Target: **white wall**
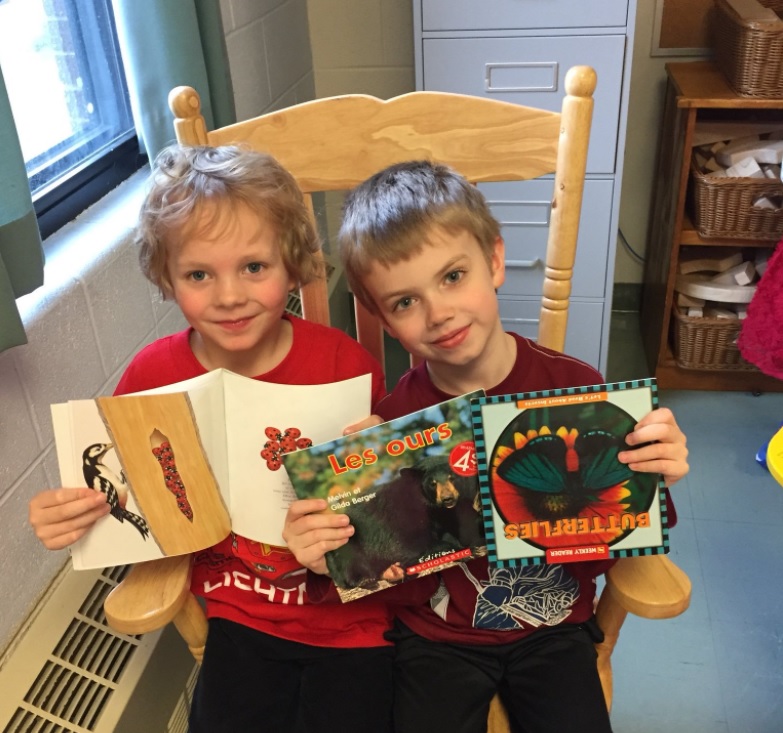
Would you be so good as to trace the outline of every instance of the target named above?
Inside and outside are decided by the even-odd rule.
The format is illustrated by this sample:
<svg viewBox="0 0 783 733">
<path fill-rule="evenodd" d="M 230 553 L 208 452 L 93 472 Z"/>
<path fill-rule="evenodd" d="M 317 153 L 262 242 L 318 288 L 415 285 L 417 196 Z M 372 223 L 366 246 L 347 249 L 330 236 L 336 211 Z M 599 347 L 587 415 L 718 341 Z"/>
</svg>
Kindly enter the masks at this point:
<svg viewBox="0 0 783 733">
<path fill-rule="evenodd" d="M 415 90 L 413 40 L 412 9 L 410 0 L 307 0 L 317 97 L 322 97 L 352 93 L 368 94 L 385 99 Z"/>
<path fill-rule="evenodd" d="M 0 595 L 3 612 L 0 616 L 0 654 L 68 558 L 67 552 L 49 552 L 41 546 L 27 522 L 27 502 L 42 488 L 59 485 L 49 412 L 50 403 L 111 393 L 128 360 L 146 343 L 186 326 L 175 305 L 161 302 L 157 293 L 142 277 L 128 237 L 140 204 L 146 171 L 142 171 L 48 240 L 45 286 L 19 300 L 30 343 L 0 354 Z M 314 97 L 314 80 L 309 43 L 306 0 L 220 0 L 239 120 Z"/>
<path fill-rule="evenodd" d="M 308 10 L 316 97 L 321 98 L 345 94 L 368 94 L 385 100 L 415 90 L 412 7 L 410 0 L 308 0 Z M 339 227 L 343 197 L 341 192 L 326 194 L 317 213 L 320 228 L 328 251 Z M 342 277 L 335 286 L 338 292 L 348 292 Z"/>
<path fill-rule="evenodd" d="M 250 118 L 259 114 L 313 99 L 315 94 L 312 58 L 310 50 L 307 11 L 307 0 L 220 0 L 238 120 Z"/>
</svg>

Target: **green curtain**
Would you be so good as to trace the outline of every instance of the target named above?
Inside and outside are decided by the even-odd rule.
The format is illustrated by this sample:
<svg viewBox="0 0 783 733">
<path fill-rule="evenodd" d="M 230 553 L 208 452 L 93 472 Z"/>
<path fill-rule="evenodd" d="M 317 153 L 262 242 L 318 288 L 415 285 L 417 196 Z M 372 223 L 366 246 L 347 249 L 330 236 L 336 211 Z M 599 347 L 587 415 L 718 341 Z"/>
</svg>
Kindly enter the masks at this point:
<svg viewBox="0 0 783 733">
<path fill-rule="evenodd" d="M 0 351 L 28 342 L 16 304 L 16 298 L 31 292 L 43 284 L 43 270 L 44 260 L 41 239 L 33 206 L 23 157 L 11 110 L 3 75 L 0 69 Z"/>
<path fill-rule="evenodd" d="M 221 127 L 236 121 L 219 0 L 113 0 L 118 32 L 137 131 L 143 146 L 151 160 L 165 146 L 175 140 L 171 114 L 167 103 L 169 90 L 180 85 L 192 86 L 198 91 L 202 101 L 202 108 L 208 127 Z"/>
<path fill-rule="evenodd" d="M 219 0 L 113 0 L 118 32 L 138 135 L 143 147 L 152 159 L 167 144 L 174 141 L 172 120 L 167 101 L 169 90 L 178 85 L 192 85 L 200 94 L 205 118 L 209 126 L 223 126 L 236 121 Z M 4 82 L 0 70 L 0 351 L 27 342 L 15 300 L 43 284 L 43 250 L 30 194 L 27 176 Z"/>
</svg>

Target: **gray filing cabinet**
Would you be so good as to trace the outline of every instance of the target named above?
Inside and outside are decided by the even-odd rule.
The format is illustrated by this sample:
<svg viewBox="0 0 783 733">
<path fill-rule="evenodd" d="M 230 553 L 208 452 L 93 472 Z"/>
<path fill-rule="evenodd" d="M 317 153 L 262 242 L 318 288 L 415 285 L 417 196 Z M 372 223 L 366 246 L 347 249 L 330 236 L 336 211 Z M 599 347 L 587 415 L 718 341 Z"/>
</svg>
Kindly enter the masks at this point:
<svg viewBox="0 0 783 733">
<path fill-rule="evenodd" d="M 416 89 L 465 93 L 559 111 L 564 93 L 564 78 L 569 67 L 582 64 L 596 68 L 598 80 L 566 345 L 567 352 L 592 364 L 605 373 L 606 368 L 628 98 L 636 0 L 603 0 L 594 3 L 583 0 L 413 0 Z M 501 316 L 508 329 L 532 337 L 536 336 L 553 179 L 549 176 L 531 182 L 480 185 L 503 227 L 507 253 L 507 278 L 499 293 Z"/>
</svg>

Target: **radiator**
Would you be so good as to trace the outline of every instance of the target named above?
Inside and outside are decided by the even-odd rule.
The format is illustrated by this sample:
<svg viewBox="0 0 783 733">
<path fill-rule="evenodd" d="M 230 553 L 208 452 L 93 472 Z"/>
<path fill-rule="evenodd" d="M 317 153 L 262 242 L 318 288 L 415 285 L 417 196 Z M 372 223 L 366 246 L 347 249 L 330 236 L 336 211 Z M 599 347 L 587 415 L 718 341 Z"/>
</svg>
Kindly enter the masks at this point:
<svg viewBox="0 0 783 733">
<path fill-rule="evenodd" d="M 61 573 L 0 660 L 0 732 L 9 733 L 185 733 L 188 709 L 196 674 L 195 664 L 186 647 L 171 626 L 160 632 L 139 636 L 120 635 L 108 626 L 103 611 L 104 598 L 124 576 L 125 568 L 110 568 L 103 571 L 72 571 L 69 564 Z"/>
</svg>

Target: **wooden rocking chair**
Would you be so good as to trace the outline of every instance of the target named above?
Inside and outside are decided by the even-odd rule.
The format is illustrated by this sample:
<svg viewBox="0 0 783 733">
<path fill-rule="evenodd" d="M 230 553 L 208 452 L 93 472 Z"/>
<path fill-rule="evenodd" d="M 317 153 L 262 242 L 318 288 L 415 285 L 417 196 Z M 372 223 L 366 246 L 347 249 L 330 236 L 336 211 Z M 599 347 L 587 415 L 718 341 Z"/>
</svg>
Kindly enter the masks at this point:
<svg viewBox="0 0 783 733">
<path fill-rule="evenodd" d="M 169 96 L 177 138 L 181 145 L 243 144 L 272 154 L 296 177 L 304 193 L 348 190 L 389 164 L 416 159 L 431 159 L 451 165 L 472 182 L 525 180 L 555 173 L 538 342 L 553 349 L 563 350 L 580 214 L 596 75 L 590 67 L 573 67 L 566 76 L 566 93 L 560 113 L 468 96 L 434 92 L 415 92 L 385 101 L 362 95 L 349 95 L 312 101 L 209 132 L 200 111 L 200 96 L 190 87 L 175 88 Z M 185 556 L 138 564 L 108 598 L 104 606 L 110 625 L 126 634 L 147 633 L 173 621 L 198 661 L 202 656 L 207 630 L 206 618 L 189 588 L 191 557 Z M 668 618 L 682 613 L 690 603 L 690 581 L 665 555 L 620 559 L 609 573 L 595 613 L 606 640 L 597 646 L 599 671 L 608 706 L 612 700 L 611 655 L 627 612 L 649 618 Z M 357 338 L 383 363 L 384 334 L 379 322 L 356 302 Z M 329 324 L 329 305 L 326 282 L 320 280 L 301 289 L 304 318 Z M 489 715 L 489 733 L 509 731 L 505 712 L 496 697 Z"/>
</svg>

